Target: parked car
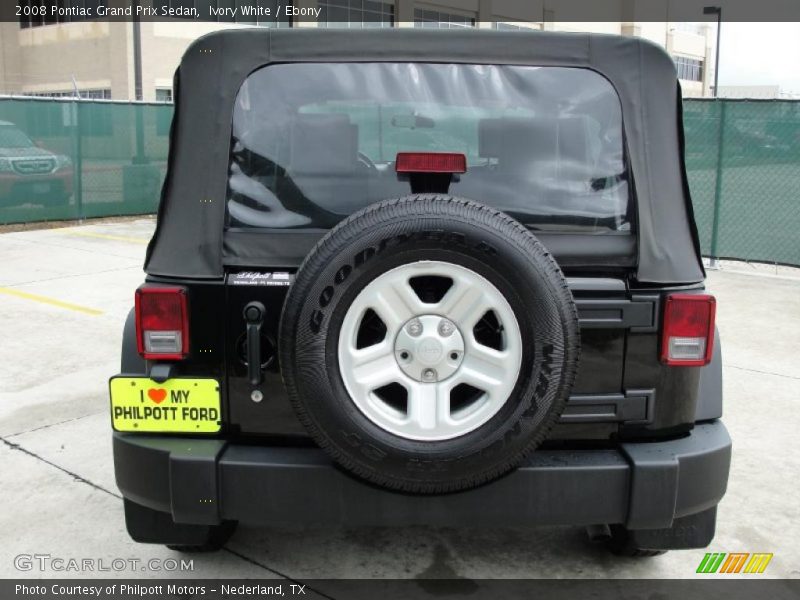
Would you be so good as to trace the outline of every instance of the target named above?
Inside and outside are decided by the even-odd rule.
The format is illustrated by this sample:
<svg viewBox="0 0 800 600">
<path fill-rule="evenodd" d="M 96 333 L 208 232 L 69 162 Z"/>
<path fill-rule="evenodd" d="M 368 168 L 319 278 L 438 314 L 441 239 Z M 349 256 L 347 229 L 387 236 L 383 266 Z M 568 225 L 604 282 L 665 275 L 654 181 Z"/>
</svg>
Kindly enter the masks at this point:
<svg viewBox="0 0 800 600">
<path fill-rule="evenodd" d="M 14 124 L 7 121 L 0 121 L 0 206 L 13 206 L 27 204 L 36 204 L 44 206 L 54 206 L 66 204 L 72 194 L 73 181 L 72 164 L 68 156 L 56 154 L 39 146 L 31 140 L 29 136 Z"/>
<path fill-rule="evenodd" d="M 109 382 L 115 467 L 131 538 L 186 550 L 220 548 L 239 522 L 254 524 L 516 526 L 536 524 L 585 526 L 618 554 L 641 555 L 706 546 L 714 535 L 717 506 L 726 489 L 732 445 L 722 415 L 720 343 L 714 325 L 715 299 L 704 291 L 704 275 L 681 150 L 680 92 L 673 63 L 664 51 L 642 39 L 586 34 L 496 32 L 243 30 L 213 33 L 192 44 L 182 61 L 167 177 L 145 267 L 147 274 L 124 328 L 121 372 Z"/>
</svg>

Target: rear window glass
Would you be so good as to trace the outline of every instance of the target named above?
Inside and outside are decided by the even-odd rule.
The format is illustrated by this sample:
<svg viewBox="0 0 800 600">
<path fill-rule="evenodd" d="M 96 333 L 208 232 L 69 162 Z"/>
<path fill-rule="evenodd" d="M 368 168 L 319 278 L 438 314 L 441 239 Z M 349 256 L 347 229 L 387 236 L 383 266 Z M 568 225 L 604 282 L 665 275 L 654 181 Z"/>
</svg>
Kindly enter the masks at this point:
<svg viewBox="0 0 800 600">
<path fill-rule="evenodd" d="M 228 196 L 228 226 L 267 228 L 329 228 L 356 210 L 376 201 L 411 193 L 409 178 L 394 172 L 397 152 L 419 151 L 456 152 L 467 155 L 468 172 L 455 176 L 448 193 L 488 204 L 506 212 L 535 230 L 604 233 L 630 230 L 629 191 L 619 99 L 610 83 L 596 72 L 580 68 L 401 63 L 304 63 L 271 65 L 251 73 L 238 95 L 234 110 Z"/>
</svg>

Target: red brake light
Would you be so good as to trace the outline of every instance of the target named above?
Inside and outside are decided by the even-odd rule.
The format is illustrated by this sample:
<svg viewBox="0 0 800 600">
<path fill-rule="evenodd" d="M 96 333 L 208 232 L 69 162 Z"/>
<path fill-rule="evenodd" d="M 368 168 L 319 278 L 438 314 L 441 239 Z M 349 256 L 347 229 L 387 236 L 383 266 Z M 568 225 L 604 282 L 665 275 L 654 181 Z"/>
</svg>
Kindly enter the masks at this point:
<svg viewBox="0 0 800 600">
<path fill-rule="evenodd" d="M 465 154 L 455 153 L 419 152 L 399 152 L 396 157 L 396 172 L 401 173 L 465 173 L 467 170 L 467 162 Z"/>
<path fill-rule="evenodd" d="M 161 287 L 144 285 L 136 291 L 135 301 L 136 326 L 138 350 L 144 359 L 181 360 L 189 353 L 188 305 L 186 289 L 181 287 Z"/>
<path fill-rule="evenodd" d="M 715 298 L 709 295 L 673 294 L 667 297 L 664 310 L 663 334 L 661 352 L 661 359 L 664 364 L 675 366 L 703 366 L 710 362 L 713 351 L 715 312 Z"/>
</svg>

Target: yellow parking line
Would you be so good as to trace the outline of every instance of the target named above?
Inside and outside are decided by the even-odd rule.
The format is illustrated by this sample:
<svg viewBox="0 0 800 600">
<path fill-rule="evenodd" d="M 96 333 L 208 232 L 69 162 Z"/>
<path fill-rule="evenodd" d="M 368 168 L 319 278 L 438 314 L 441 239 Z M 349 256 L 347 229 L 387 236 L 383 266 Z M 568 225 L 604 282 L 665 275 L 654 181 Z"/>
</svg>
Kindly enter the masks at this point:
<svg viewBox="0 0 800 600">
<path fill-rule="evenodd" d="M 10 288 L 0 287 L 0 293 L 1 293 L 46 304 L 95 316 L 103 314 L 103 311 L 66 302 L 55 299 Z"/>
<path fill-rule="evenodd" d="M 146 244 L 150 241 L 143 238 L 139 238 L 113 235 L 90 232 L 78 232 L 75 231 L 71 232 L 66 232 L 67 235 L 104 239 L 140 244 Z"/>
</svg>

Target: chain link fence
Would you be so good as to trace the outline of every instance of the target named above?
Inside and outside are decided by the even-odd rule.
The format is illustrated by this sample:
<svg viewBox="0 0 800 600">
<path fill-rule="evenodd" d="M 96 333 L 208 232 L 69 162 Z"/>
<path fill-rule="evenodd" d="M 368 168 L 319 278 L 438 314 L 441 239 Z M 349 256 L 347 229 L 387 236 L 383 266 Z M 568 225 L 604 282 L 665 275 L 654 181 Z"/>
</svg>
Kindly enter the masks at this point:
<svg viewBox="0 0 800 600">
<path fill-rule="evenodd" d="M 155 213 L 166 166 L 172 105 L 20 98 L 0 98 L 0 224 Z M 685 100 L 684 105 L 687 168 L 703 255 L 800 266 L 800 101 L 712 100 Z"/>
<path fill-rule="evenodd" d="M 722 100 L 685 100 L 684 105 L 684 126 L 686 141 L 686 164 L 694 208 L 703 254 L 707 256 L 796 265 L 800 265 L 800 101 Z"/>
<path fill-rule="evenodd" d="M 0 224 L 155 213 L 166 168 L 172 105 L 162 104 L 128 103 L 24 98 L 1 98 L 0 103 Z"/>
</svg>

